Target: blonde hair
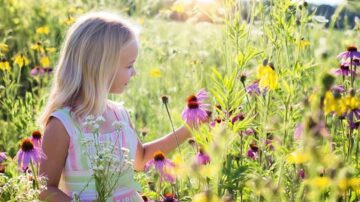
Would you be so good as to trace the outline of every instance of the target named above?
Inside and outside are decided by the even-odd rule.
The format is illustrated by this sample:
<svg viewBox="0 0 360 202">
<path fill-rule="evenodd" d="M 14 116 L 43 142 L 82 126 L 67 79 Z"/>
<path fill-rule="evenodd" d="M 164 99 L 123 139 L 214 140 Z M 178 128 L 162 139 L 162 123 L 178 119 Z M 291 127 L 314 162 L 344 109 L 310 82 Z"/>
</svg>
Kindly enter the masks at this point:
<svg viewBox="0 0 360 202">
<path fill-rule="evenodd" d="M 68 31 L 60 53 L 60 57 L 55 72 L 53 84 L 48 101 L 39 119 L 39 124 L 44 129 L 52 113 L 61 107 L 68 106 L 73 107 L 72 111 L 76 117 L 86 116 L 90 114 L 97 115 L 102 114 L 106 107 L 106 102 L 110 89 L 115 77 L 118 66 L 120 64 L 119 55 L 123 47 L 124 47 L 132 41 L 136 39 L 135 29 L 126 21 L 116 14 L 107 12 L 94 12 L 82 16 L 72 25 Z M 81 103 L 75 106 L 75 102 L 80 97 Z"/>
</svg>

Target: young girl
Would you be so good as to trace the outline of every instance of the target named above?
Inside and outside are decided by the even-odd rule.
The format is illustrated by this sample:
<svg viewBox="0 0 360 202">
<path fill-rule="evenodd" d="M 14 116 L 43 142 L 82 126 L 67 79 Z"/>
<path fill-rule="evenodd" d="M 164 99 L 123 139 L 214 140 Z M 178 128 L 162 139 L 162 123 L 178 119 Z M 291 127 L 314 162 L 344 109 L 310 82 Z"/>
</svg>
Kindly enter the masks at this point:
<svg viewBox="0 0 360 202">
<path fill-rule="evenodd" d="M 77 21 L 69 30 L 62 48 L 55 74 L 54 81 L 48 102 L 39 121 L 44 129 L 42 148 L 47 157 L 40 164 L 40 174 L 48 177 L 47 190 L 42 192 L 40 196 L 41 200 L 54 201 L 71 201 L 74 193 L 80 194 L 81 201 L 95 201 L 97 194 L 92 180 L 85 190 L 84 188 L 92 177 L 89 161 L 83 151 L 79 136 L 87 133 L 81 124 L 87 115 L 102 115 L 106 121 L 100 128 L 100 139 L 113 140 L 117 134 L 112 124 L 115 120 L 127 123 L 122 127 L 122 134 L 118 146 L 127 147 L 130 151 L 130 156 L 134 161 L 134 169 L 139 171 L 144 169 L 146 162 L 153 158 L 153 153 L 159 150 L 166 153 L 175 149 L 177 144 L 173 133 L 146 144 L 140 142 L 130 121 L 127 111 L 123 108 L 107 99 L 109 93 L 119 94 L 123 92 L 132 77 L 136 75 L 134 65 L 138 52 L 138 42 L 134 31 L 128 23 L 117 15 L 104 12 L 100 13 L 91 13 L 80 17 Z M 130 170 L 126 178 L 122 178 L 110 201 L 143 201 L 137 191 L 137 186 L 133 177 L 133 169 Z M 183 126 L 175 131 L 179 142 L 181 143 L 191 136 L 190 130 Z"/>
</svg>

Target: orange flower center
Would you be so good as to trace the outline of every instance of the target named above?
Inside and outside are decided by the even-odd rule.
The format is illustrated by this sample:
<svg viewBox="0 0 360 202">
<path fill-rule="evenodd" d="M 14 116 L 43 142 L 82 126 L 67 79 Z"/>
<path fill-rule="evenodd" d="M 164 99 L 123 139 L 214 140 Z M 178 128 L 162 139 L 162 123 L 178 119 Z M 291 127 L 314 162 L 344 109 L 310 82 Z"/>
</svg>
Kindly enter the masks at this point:
<svg viewBox="0 0 360 202">
<path fill-rule="evenodd" d="M 154 156 L 154 160 L 157 161 L 164 161 L 165 160 L 165 156 L 163 152 L 159 151 L 155 153 Z"/>
<path fill-rule="evenodd" d="M 37 131 L 33 131 L 32 136 L 34 139 L 41 139 L 42 135 L 41 135 L 40 131 L 36 130 Z"/>
<path fill-rule="evenodd" d="M 29 138 L 27 138 L 23 140 L 21 144 L 21 147 L 22 151 L 27 152 L 31 151 L 32 149 L 33 151 L 34 146 L 32 142 Z"/>
<path fill-rule="evenodd" d="M 356 52 L 357 51 L 357 47 L 353 46 L 349 46 L 348 48 L 347 46 L 347 51 L 352 52 Z"/>
</svg>

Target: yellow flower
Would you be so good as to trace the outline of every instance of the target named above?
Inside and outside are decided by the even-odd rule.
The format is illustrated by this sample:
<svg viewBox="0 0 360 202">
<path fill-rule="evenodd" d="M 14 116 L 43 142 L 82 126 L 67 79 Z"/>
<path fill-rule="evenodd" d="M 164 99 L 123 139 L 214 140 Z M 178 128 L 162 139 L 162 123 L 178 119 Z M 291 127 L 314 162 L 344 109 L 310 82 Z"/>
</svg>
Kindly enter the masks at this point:
<svg viewBox="0 0 360 202">
<path fill-rule="evenodd" d="M 49 34 L 49 28 L 46 26 L 42 26 L 44 27 L 40 27 L 36 29 L 36 33 L 39 34 L 45 34 L 45 35 Z"/>
<path fill-rule="evenodd" d="M 0 43 L 0 52 L 2 52 L 6 53 L 9 49 L 8 45 L 4 43 Z"/>
<path fill-rule="evenodd" d="M 330 178 L 328 177 L 317 177 L 315 178 L 311 180 L 310 179 L 310 184 L 320 189 L 325 188 L 329 186 L 330 186 L 331 182 Z"/>
<path fill-rule="evenodd" d="M 70 25 L 74 23 L 75 21 L 75 19 L 73 17 L 69 16 L 68 17 L 62 20 L 61 23 L 66 25 Z"/>
<path fill-rule="evenodd" d="M 288 155 L 286 161 L 291 164 L 297 164 L 306 163 L 309 159 L 310 158 L 308 154 L 307 154 L 302 151 L 298 151 L 294 152 Z"/>
<path fill-rule="evenodd" d="M 197 195 L 193 196 L 192 202 L 217 202 L 219 201 L 218 197 L 208 192 L 209 193 L 205 192 L 201 192 L 203 193 L 195 194 Z"/>
<path fill-rule="evenodd" d="M 178 13 L 184 13 L 185 12 L 185 8 L 182 4 L 176 3 L 171 7 L 171 11 L 174 11 Z"/>
<path fill-rule="evenodd" d="M 49 67 L 50 65 L 50 61 L 48 57 L 45 56 L 40 59 L 40 63 L 42 67 Z"/>
<path fill-rule="evenodd" d="M 0 70 L 6 71 L 10 71 L 10 65 L 8 61 L 4 60 L 0 61 Z"/>
<path fill-rule="evenodd" d="M 356 97 L 349 95 L 344 98 L 343 99 L 343 103 L 349 111 L 350 110 L 354 110 L 359 108 L 360 106 L 360 102 Z"/>
<path fill-rule="evenodd" d="M 356 189 L 360 190 L 360 178 L 351 178 L 349 181 L 350 186 L 355 190 L 358 190 Z"/>
<path fill-rule="evenodd" d="M 39 42 L 35 43 L 37 44 L 32 44 L 30 47 L 31 49 L 36 51 L 43 52 L 44 52 L 44 48 L 43 48 L 41 43 Z"/>
<path fill-rule="evenodd" d="M 167 171 L 173 176 L 176 176 L 178 178 L 183 178 L 189 176 L 190 172 L 190 168 L 188 164 L 184 161 L 184 157 L 179 154 L 174 154 L 172 158 L 173 163 L 177 166 L 174 167 L 170 169 L 172 170 Z"/>
<path fill-rule="evenodd" d="M 345 105 L 345 100 L 342 98 L 335 98 L 332 92 L 331 91 L 327 91 L 325 94 L 323 104 L 323 108 L 325 115 L 327 115 L 332 112 L 335 112 L 337 116 L 342 116 L 347 110 L 346 103 Z"/>
<path fill-rule="evenodd" d="M 50 53 L 52 53 L 56 51 L 56 48 L 52 47 L 47 48 L 45 49 Z"/>
<path fill-rule="evenodd" d="M 150 76 L 154 78 L 162 77 L 161 76 L 161 70 L 159 68 L 155 68 L 150 71 Z"/>
<path fill-rule="evenodd" d="M 262 65 L 258 67 L 258 72 L 257 79 L 259 79 L 259 87 L 262 89 L 266 88 L 269 90 L 273 90 L 277 88 L 277 84 L 278 80 L 276 73 L 273 68 L 269 65 Z"/>
<path fill-rule="evenodd" d="M 310 42 L 307 40 L 303 39 L 302 38 L 298 44 L 298 47 L 302 49 L 303 48 L 307 48 L 305 47 L 310 46 Z"/>
<path fill-rule="evenodd" d="M 23 54 L 20 54 L 16 55 L 14 58 L 13 56 L 14 63 L 18 65 L 20 68 L 23 67 L 23 66 L 28 64 L 29 62 L 28 58 L 26 58 Z"/>
</svg>

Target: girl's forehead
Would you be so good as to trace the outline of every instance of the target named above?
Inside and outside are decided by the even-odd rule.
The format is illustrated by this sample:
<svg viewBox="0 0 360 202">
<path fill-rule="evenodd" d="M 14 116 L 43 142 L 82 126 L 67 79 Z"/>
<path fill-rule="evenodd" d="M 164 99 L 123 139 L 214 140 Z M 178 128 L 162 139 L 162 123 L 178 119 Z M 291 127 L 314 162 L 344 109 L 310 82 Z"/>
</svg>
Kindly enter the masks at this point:
<svg viewBox="0 0 360 202">
<path fill-rule="evenodd" d="M 127 44 L 120 52 L 120 57 L 122 61 L 132 61 L 136 59 L 138 54 L 138 50 L 139 46 L 137 41 L 135 40 L 133 40 Z"/>
</svg>

